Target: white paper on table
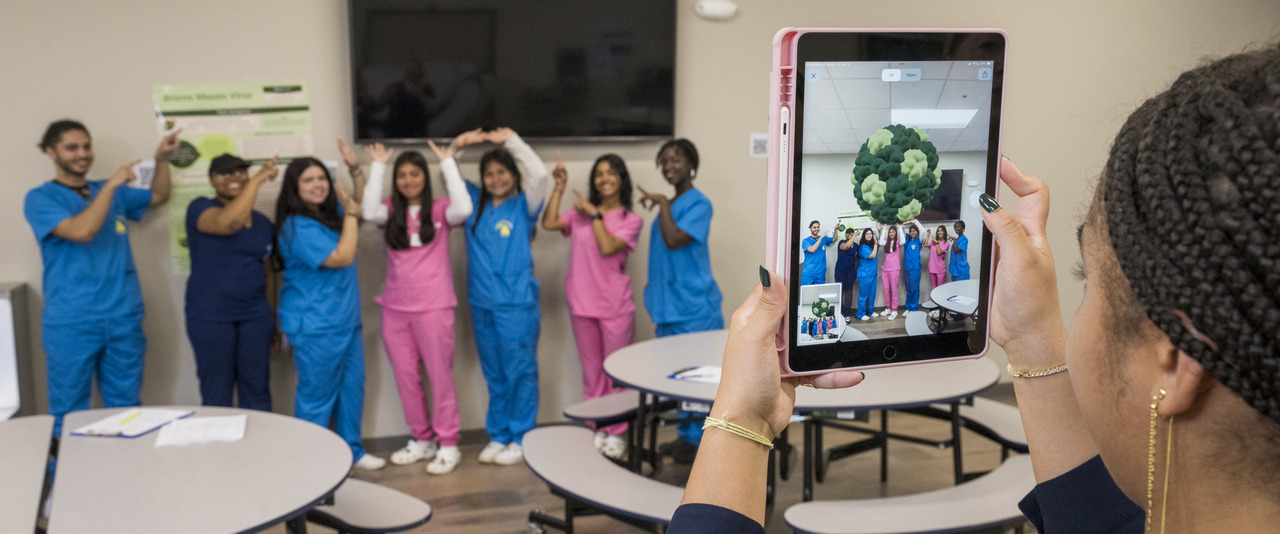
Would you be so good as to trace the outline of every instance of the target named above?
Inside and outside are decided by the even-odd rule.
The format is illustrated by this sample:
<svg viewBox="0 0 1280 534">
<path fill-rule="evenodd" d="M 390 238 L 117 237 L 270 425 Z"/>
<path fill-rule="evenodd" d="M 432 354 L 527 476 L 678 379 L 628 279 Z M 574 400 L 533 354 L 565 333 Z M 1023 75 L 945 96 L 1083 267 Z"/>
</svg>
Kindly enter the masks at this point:
<svg viewBox="0 0 1280 534">
<path fill-rule="evenodd" d="M 668 376 L 672 379 L 700 383 L 711 384 L 715 385 L 719 384 L 721 375 L 721 366 L 694 366 L 688 368 L 682 369 Z"/>
<path fill-rule="evenodd" d="M 191 410 L 154 408 L 132 408 L 111 415 L 87 425 L 83 426 L 72 431 L 72 436 L 100 436 L 133 438 L 145 434 L 174 420 L 186 417 L 195 412 Z"/>
<path fill-rule="evenodd" d="M 968 306 L 977 303 L 977 300 L 970 297 L 959 295 L 955 295 L 948 298 L 946 301 L 955 303 L 962 306 Z"/>
<path fill-rule="evenodd" d="M 207 417 L 200 417 L 178 420 L 162 428 L 155 443 L 155 447 L 186 445 L 220 442 L 231 442 L 243 440 L 247 421 L 247 415 L 242 415 Z"/>
</svg>

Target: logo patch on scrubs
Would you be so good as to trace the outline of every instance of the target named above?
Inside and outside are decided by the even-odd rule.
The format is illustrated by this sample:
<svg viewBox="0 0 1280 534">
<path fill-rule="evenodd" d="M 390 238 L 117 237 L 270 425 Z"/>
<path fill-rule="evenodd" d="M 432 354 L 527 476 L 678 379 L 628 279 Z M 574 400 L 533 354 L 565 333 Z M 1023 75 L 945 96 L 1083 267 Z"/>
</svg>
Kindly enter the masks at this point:
<svg viewBox="0 0 1280 534">
<path fill-rule="evenodd" d="M 510 237 L 512 230 L 514 226 L 513 223 L 504 219 L 499 221 L 495 225 L 495 229 L 497 229 L 501 237 L 506 238 Z"/>
<path fill-rule="evenodd" d="M 127 234 L 127 228 L 122 217 L 118 216 L 115 222 L 115 227 L 117 234 L 122 235 Z"/>
</svg>

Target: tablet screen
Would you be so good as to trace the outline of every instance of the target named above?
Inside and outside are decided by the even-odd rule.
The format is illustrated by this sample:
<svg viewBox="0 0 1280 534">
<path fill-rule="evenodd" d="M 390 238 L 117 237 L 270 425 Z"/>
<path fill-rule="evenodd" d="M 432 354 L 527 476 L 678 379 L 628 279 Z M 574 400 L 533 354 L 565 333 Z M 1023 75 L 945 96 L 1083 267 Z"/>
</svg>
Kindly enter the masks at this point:
<svg viewBox="0 0 1280 534">
<path fill-rule="evenodd" d="M 983 191 L 994 196 L 999 154 L 999 117 L 1005 40 L 1000 33 L 808 33 L 800 35 L 796 48 L 796 77 L 791 233 L 791 304 L 790 367 L 797 372 L 961 357 L 985 353 L 987 341 L 986 311 L 991 239 L 983 227 L 978 198 Z"/>
</svg>

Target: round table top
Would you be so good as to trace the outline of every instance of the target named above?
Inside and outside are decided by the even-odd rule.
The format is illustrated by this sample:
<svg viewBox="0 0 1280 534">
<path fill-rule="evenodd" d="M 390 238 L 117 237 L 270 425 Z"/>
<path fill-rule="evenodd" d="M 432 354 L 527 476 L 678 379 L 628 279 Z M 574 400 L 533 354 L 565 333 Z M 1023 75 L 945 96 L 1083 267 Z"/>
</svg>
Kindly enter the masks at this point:
<svg viewBox="0 0 1280 534">
<path fill-rule="evenodd" d="M 955 400 L 972 396 L 994 385 L 999 379 L 999 368 L 987 358 L 981 358 L 904 366 L 868 369 L 864 383 L 854 387 L 837 390 L 797 388 L 796 411 L 882 409 L 905 408 Z M 721 365 L 728 331 L 717 330 L 645 340 L 621 349 L 608 357 L 604 363 L 605 372 L 620 384 L 649 393 L 679 400 L 710 403 L 714 400 L 717 385 L 670 379 L 670 375 L 686 367 L 698 365 Z"/>
<path fill-rule="evenodd" d="M 95 532 L 100 534 L 134 532 L 225 533 L 255 531 L 311 508 L 340 485 L 353 465 L 348 444 L 330 430 L 296 418 L 262 411 L 208 407 L 165 407 L 194 409 L 194 417 L 248 414 L 244 439 L 240 441 L 155 448 L 157 430 L 136 438 L 70 436 L 71 430 L 123 410 L 119 408 L 74 412 L 65 416 L 47 533 Z"/>
<path fill-rule="evenodd" d="M 20 532 L 27 533 L 35 531 L 49 455 L 54 418 L 48 415 L 33 415 L 0 422 L 0 482 L 0 518 L 0 532 Z"/>
<path fill-rule="evenodd" d="M 932 289 L 929 295 L 932 301 L 942 307 L 963 315 L 972 315 L 977 307 L 978 301 L 979 281 L 975 279 L 964 280 L 946 283 Z M 972 299 L 973 303 L 961 304 L 947 301 L 953 296 L 962 296 Z"/>
</svg>

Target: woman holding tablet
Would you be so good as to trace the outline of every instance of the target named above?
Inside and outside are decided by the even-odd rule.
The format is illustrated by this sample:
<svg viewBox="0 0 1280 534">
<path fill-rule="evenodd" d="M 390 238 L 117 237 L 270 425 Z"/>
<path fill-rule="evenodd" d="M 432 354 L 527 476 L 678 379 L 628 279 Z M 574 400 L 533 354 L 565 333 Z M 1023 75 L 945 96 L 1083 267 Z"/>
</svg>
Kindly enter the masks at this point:
<svg viewBox="0 0 1280 534">
<path fill-rule="evenodd" d="M 373 160 L 362 200 L 363 219 L 383 226 L 388 256 L 384 292 L 374 299 L 382 306 L 382 335 L 412 436 L 407 445 L 390 456 L 392 463 L 402 465 L 428 459 L 428 474 L 445 474 L 453 471 L 460 462 L 459 442 L 461 426 L 452 368 L 455 352 L 454 313 L 457 305 L 449 251 L 449 231 L 463 223 L 472 212 L 472 203 L 453 157 L 452 147 L 442 149 L 428 142 L 439 159 L 447 196 L 439 199 L 434 196 L 426 159 L 417 151 L 406 151 L 395 158 L 392 192 L 388 198 L 382 199 L 383 180 L 393 152 L 379 143 L 364 148 Z M 430 417 L 421 381 L 419 367 L 426 371 L 432 394 Z"/>
<path fill-rule="evenodd" d="M 284 281 L 279 310 L 280 328 L 293 346 L 298 378 L 294 412 L 296 417 L 332 429 L 349 444 L 357 468 L 371 470 L 385 467 L 385 460 L 366 453 L 361 442 L 365 369 L 356 261 L 360 205 L 331 180 L 328 170 L 319 159 L 305 157 L 293 160 L 286 169 L 277 203 L 275 231 L 277 256 L 283 267 Z"/>
<path fill-rule="evenodd" d="M 1280 513 L 1280 368 L 1280 300 L 1277 273 L 1280 201 L 1272 192 L 1280 187 L 1280 45 L 1232 56 L 1181 75 L 1172 87 L 1138 107 L 1118 133 L 1079 236 L 1085 294 L 1069 332 L 1064 326 L 1058 304 L 1056 270 L 1046 234 L 1050 195 L 1046 184 L 1003 159 L 999 178 L 1018 196 L 1016 215 L 983 194 L 982 215 L 1000 247 L 993 294 L 991 338 L 1006 349 L 1038 484 L 1020 506 L 1039 532 L 1143 532 L 1176 532 L 1273 532 Z M 790 421 L 795 386 L 845 387 L 861 380 L 858 371 L 779 380 L 773 334 L 786 306 L 785 287 L 777 277 L 767 277 L 771 287 L 757 287 L 735 315 L 725 353 L 724 372 L 713 411 L 770 440 Z M 767 447 L 727 432 L 711 431 L 668 532 L 761 532 L 765 501 Z"/>
<path fill-rule="evenodd" d="M 625 271 L 627 257 L 635 248 L 644 221 L 631 210 L 632 182 L 625 163 L 618 155 L 606 154 L 595 160 L 586 198 L 574 190 L 575 201 L 573 207 L 560 213 L 560 203 L 567 185 L 568 174 L 559 158 L 553 171 L 554 187 L 542 219 L 543 229 L 561 232 L 571 239 L 569 264 L 565 280 L 565 293 L 571 313 L 571 324 L 581 363 L 584 398 L 589 400 L 619 391 L 602 369 L 605 357 L 635 341 L 635 320 L 630 278 Z M 628 447 L 621 435 L 627 428 L 624 423 L 597 430 L 596 447 L 609 458 L 624 459 Z"/>
</svg>

